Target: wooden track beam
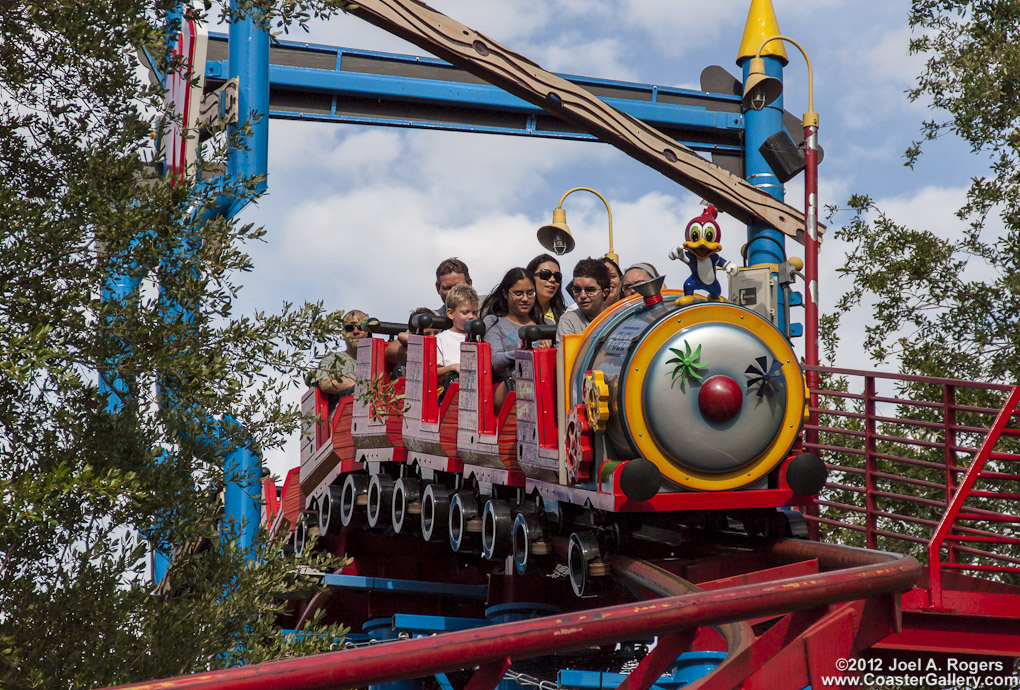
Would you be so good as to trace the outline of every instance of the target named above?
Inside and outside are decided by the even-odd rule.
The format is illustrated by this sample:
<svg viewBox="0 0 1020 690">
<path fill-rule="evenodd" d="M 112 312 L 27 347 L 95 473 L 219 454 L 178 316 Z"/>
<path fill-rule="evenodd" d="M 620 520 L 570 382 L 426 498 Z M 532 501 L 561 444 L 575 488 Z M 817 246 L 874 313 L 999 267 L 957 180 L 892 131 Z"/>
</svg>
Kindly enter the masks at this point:
<svg viewBox="0 0 1020 690">
<path fill-rule="evenodd" d="M 360 0 L 345 5 L 345 11 L 406 40 L 455 65 L 567 121 L 656 170 L 743 222 L 761 221 L 803 243 L 804 214 L 729 172 L 709 162 L 656 129 L 613 108 L 581 87 L 546 71 L 525 57 L 421 3 L 411 0 Z"/>
</svg>

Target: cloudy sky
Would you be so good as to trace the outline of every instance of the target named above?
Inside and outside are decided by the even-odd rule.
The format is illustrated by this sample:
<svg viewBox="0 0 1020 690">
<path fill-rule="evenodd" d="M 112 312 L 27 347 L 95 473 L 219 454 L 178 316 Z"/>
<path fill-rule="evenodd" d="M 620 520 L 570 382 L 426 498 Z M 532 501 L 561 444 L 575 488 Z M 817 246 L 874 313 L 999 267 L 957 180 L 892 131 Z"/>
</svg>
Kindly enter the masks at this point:
<svg viewBox="0 0 1020 690">
<path fill-rule="evenodd" d="M 360 308 L 384 320 L 403 321 L 414 307 L 435 304 L 434 268 L 444 258 L 455 254 L 468 263 L 476 287 L 488 291 L 509 267 L 522 265 L 541 250 L 534 232 L 548 220 L 562 193 L 574 186 L 590 186 L 606 196 L 613 210 L 615 247 L 623 265 L 648 260 L 665 271 L 668 285 L 680 287 L 687 269 L 665 257 L 680 241 L 687 221 L 701 212 L 699 198 L 607 145 L 513 137 L 273 120 L 270 124 L 269 193 L 241 217 L 268 227 L 267 242 L 250 247 L 257 266 L 241 294 L 238 311 L 278 308 L 282 301 L 323 300 L 328 308 Z M 824 160 L 820 168 L 820 203 L 841 206 L 852 193 L 868 193 L 898 221 L 950 235 L 963 229 L 954 216 L 970 177 L 981 172 L 981 162 L 956 141 L 940 140 L 911 171 L 903 165 L 903 154 L 924 119 L 931 116 L 924 103 L 908 103 L 905 93 L 922 67 L 920 59 L 908 56 L 907 2 L 867 0 L 773 0 L 781 31 L 803 44 L 812 59 Z M 554 72 L 698 89 L 701 69 L 716 64 L 739 76 L 735 61 L 750 0 L 546 0 L 540 3 L 485 0 L 431 0 L 432 7 L 489 36 Z M 337 46 L 422 55 L 422 50 L 350 16 L 340 16 L 292 39 Z M 606 252 L 606 210 L 595 197 L 577 192 L 564 204 L 578 248 L 562 262 L 567 273 L 577 259 Z M 785 76 L 784 107 L 799 116 L 807 109 L 807 72 L 803 57 L 791 46 Z M 837 242 L 826 242 L 820 260 L 821 310 L 829 311 L 844 289 L 833 274 L 844 254 Z M 837 365 L 858 368 L 870 366 L 859 344 L 864 312 L 848 321 Z M 724 256 L 738 258 L 745 230 L 737 220 L 722 215 Z M 269 455 L 275 472 L 297 464 L 296 444 Z M 786 184 L 786 200 L 796 207 L 804 206 L 800 176 Z M 803 255 L 798 245 L 791 245 L 790 255 Z"/>
</svg>

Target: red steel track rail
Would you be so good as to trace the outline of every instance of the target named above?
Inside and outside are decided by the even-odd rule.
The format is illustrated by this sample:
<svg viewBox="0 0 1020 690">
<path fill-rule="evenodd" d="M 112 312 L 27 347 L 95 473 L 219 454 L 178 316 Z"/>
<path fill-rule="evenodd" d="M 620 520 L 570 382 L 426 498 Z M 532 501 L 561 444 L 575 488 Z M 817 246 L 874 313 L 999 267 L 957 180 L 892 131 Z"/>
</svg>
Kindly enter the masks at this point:
<svg viewBox="0 0 1020 690">
<path fill-rule="evenodd" d="M 306 657 L 122 686 L 122 690 L 302 690 L 359 688 L 380 683 L 415 678 L 467 668 L 477 668 L 466 690 L 491 690 L 500 679 L 511 661 L 543 656 L 655 635 L 665 642 L 663 653 L 651 654 L 621 687 L 636 690 L 649 687 L 657 678 L 665 658 L 686 646 L 699 627 L 724 625 L 755 618 L 773 616 L 910 589 L 922 571 L 920 564 L 911 557 L 803 542 L 781 542 L 773 547 L 780 556 L 791 558 L 817 558 L 823 567 L 836 566 L 837 570 L 770 582 L 750 584 L 491 626 Z M 648 573 L 646 579 L 654 579 L 655 573 Z M 745 649 L 747 640 L 737 643 Z"/>
</svg>

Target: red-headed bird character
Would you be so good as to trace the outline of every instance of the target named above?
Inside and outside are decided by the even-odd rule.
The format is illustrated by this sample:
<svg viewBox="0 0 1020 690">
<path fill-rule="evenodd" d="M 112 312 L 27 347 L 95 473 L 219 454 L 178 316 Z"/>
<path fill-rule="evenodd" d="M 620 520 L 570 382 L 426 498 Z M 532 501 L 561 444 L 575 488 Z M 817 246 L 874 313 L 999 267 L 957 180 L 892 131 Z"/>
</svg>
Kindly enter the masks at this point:
<svg viewBox="0 0 1020 690">
<path fill-rule="evenodd" d="M 716 220 L 718 213 L 714 205 L 709 204 L 704 212 L 689 222 L 686 228 L 684 244 L 670 251 L 669 258 L 682 261 L 687 264 L 691 271 L 691 275 L 684 283 L 684 296 L 676 300 L 679 305 L 691 304 L 695 299 L 694 291 L 699 289 L 708 293 L 710 300 L 720 301 L 721 287 L 716 275 L 717 268 L 724 270 L 732 277 L 740 270 L 737 265 L 722 258 L 718 253 L 721 249 L 721 230 Z"/>
</svg>

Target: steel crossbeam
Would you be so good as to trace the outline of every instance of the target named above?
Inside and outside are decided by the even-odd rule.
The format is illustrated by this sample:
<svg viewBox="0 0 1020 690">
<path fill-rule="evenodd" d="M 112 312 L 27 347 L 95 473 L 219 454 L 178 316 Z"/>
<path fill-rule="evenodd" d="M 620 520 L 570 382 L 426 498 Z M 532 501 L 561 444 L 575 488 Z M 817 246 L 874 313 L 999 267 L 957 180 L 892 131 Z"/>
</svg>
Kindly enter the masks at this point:
<svg viewBox="0 0 1020 690">
<path fill-rule="evenodd" d="M 547 113 L 540 108 L 439 59 L 285 41 L 270 48 L 270 118 L 420 128 L 589 141 L 598 139 Z M 608 104 L 673 136 L 679 142 L 692 149 L 739 161 L 742 153 L 743 120 L 738 96 L 656 85 L 565 75 L 560 75 L 604 99 Z M 227 37 L 221 34 L 210 34 L 205 74 L 212 88 L 227 78 Z"/>
</svg>

